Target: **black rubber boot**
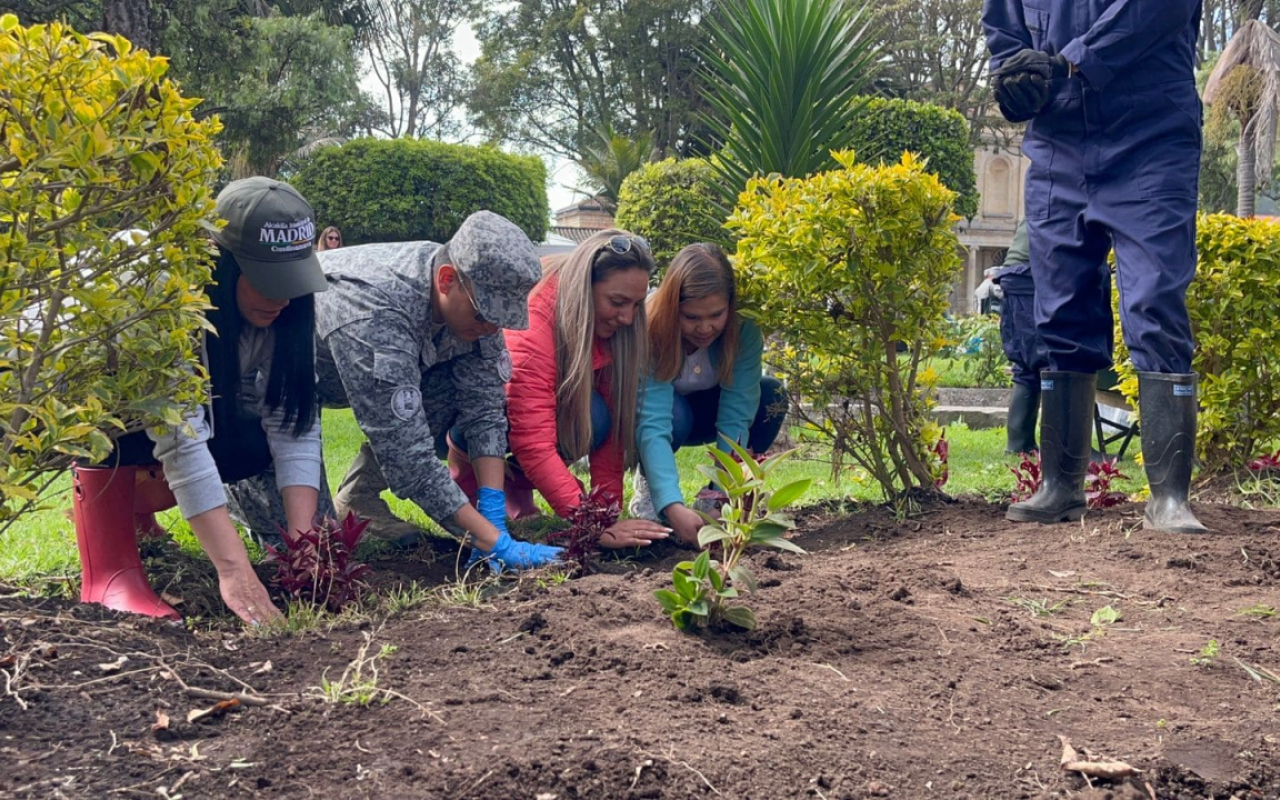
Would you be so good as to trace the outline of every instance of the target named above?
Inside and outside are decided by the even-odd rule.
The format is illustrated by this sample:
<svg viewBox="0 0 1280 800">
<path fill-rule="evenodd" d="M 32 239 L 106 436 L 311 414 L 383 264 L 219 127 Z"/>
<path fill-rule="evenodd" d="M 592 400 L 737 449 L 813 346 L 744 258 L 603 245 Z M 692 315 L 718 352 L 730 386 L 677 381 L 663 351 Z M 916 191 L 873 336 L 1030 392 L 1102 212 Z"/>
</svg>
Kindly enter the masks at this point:
<svg viewBox="0 0 1280 800">
<path fill-rule="evenodd" d="M 1038 386 L 1033 388 L 1016 382 L 1013 386 L 1008 412 L 1006 454 L 1027 453 L 1037 450 L 1035 433 L 1038 419 L 1040 400 L 1040 390 Z"/>
<path fill-rule="evenodd" d="M 1198 376 L 1194 374 L 1170 374 L 1139 372 L 1140 429 L 1144 464 L 1150 487 L 1150 496 L 1144 516 L 1144 528 L 1176 533 L 1196 534 L 1209 532 L 1193 513 L 1187 500 L 1195 455 L 1197 404 L 1196 389 Z"/>
<path fill-rule="evenodd" d="M 1097 373 L 1043 371 L 1041 385 L 1041 486 L 1030 499 L 1010 505 L 1005 517 L 1013 521 L 1050 523 L 1080 520 L 1086 511 L 1084 481 L 1089 461 Z"/>
</svg>

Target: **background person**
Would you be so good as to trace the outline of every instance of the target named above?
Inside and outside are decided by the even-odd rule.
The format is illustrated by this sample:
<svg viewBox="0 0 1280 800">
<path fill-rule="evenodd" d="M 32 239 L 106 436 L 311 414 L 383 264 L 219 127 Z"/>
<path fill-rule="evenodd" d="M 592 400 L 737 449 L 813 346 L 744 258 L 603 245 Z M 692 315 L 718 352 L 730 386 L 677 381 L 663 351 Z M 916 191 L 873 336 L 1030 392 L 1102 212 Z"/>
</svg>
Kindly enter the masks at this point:
<svg viewBox="0 0 1280 800">
<path fill-rule="evenodd" d="M 1143 527 L 1182 533 L 1206 532 L 1188 504 L 1196 428 L 1196 375 L 1191 372 L 1193 344 L 1185 297 L 1196 266 L 1195 237 L 1202 112 L 1194 80 L 1195 48 L 1201 13 L 1201 0 L 1116 0 L 1106 3 L 1065 0 L 985 0 L 983 11 L 995 96 L 1002 112 L 1011 122 L 1030 121 L 1021 147 L 1030 160 L 1025 192 L 1030 262 L 1036 265 L 1036 322 L 1049 367 L 1042 375 L 1041 443 L 1042 487 L 1033 497 L 1007 509 L 1009 520 L 1050 523 L 1081 518 L 1086 508 L 1083 482 L 1089 458 L 1097 372 L 1111 367 L 1110 334 L 1114 325 L 1109 303 L 1100 303 L 1106 255 L 1114 245 L 1123 335 L 1138 372 L 1142 449 L 1151 492 Z"/>
<path fill-rule="evenodd" d="M 687 445 L 718 443 L 726 452 L 730 449 L 722 437 L 743 444 L 755 454 L 765 453 L 774 442 L 786 418 L 787 400 L 780 380 L 762 376 L 763 338 L 756 324 L 738 315 L 736 280 L 728 259 L 719 246 L 704 243 L 687 246 L 674 257 L 659 287 L 647 300 L 651 369 L 642 395 L 637 435 L 642 474 L 637 476 L 631 511 L 633 516 L 655 520 L 659 510 L 682 541 L 696 545 L 698 530 L 705 524 L 698 510 L 714 514 L 724 494 L 712 488 L 703 490 L 693 510 L 685 505 L 673 451 Z"/>
<path fill-rule="evenodd" d="M 1008 412 L 1006 454 L 1029 453 L 1037 450 L 1036 437 L 1040 398 L 1040 372 L 1045 366 L 1034 319 L 1035 286 L 1028 249 L 1025 218 L 1019 224 L 1001 267 L 995 271 L 992 280 L 1001 289 L 1000 334 L 1004 353 L 1012 366 L 1012 388 Z"/>
<path fill-rule="evenodd" d="M 507 532 L 504 474 L 507 434 L 504 384 L 511 374 L 511 362 L 500 331 L 528 327 L 527 295 L 541 275 L 534 246 L 516 225 L 496 214 L 484 210 L 468 217 L 448 243 L 414 242 L 361 245 L 323 254 L 320 260 L 331 289 L 317 305 L 317 376 L 322 404 L 333 407 L 350 407 L 366 438 L 335 499 L 341 514 L 350 511 L 372 520 L 370 532 L 406 547 L 418 542 L 418 528 L 395 517 L 379 495 L 386 488 L 416 504 L 429 516 L 455 533 L 469 535 L 478 551 L 492 556 L 497 567 L 526 568 L 554 562 L 561 549 L 515 541 Z M 478 482 L 474 507 L 441 460 L 450 426 L 464 439 Z"/>
<path fill-rule="evenodd" d="M 179 427 L 149 430 L 121 437 L 104 465 L 74 468 L 73 512 L 83 571 L 82 600 L 124 611 L 177 619 L 179 614 L 156 595 L 147 582 L 137 549 L 134 518 L 177 504 L 217 571 L 221 596 L 232 612 L 249 624 L 268 622 L 282 617 L 254 572 L 228 510 L 228 498 L 223 486 L 271 472 L 275 479 L 271 517 L 291 531 L 313 527 L 322 485 L 322 458 L 313 364 L 313 294 L 327 288 L 313 251 L 314 215 L 306 201 L 288 185 L 264 178 L 251 178 L 230 183 L 217 197 L 217 212 L 228 224 L 214 235 L 220 252 L 208 292 L 214 309 L 209 316 L 217 335 L 206 335 L 203 343 L 211 380 L 212 415 L 202 406 Z M 138 468 L 158 460 L 164 469 Z"/>
<path fill-rule="evenodd" d="M 343 246 L 343 240 L 340 232 L 335 226 L 329 226 L 324 229 L 317 241 L 316 248 L 316 252 L 323 252 L 331 250 L 335 250 Z"/>
<path fill-rule="evenodd" d="M 622 501 L 624 468 L 636 459 L 635 442 L 636 407 L 641 375 L 647 363 L 647 331 L 644 304 L 654 260 L 645 241 L 621 230 L 604 230 L 593 235 L 564 257 L 548 257 L 545 273 L 529 299 L 529 330 L 506 332 L 512 358 L 512 378 L 507 387 L 511 450 L 517 465 L 508 484 L 513 517 L 537 513 L 531 497 L 535 487 L 561 517 L 568 517 L 579 503 L 583 488 L 567 465 L 588 455 L 592 490 Z M 605 547 L 643 546 L 668 537 L 668 529 L 651 521 L 630 519 L 614 523 L 600 543 Z"/>
</svg>

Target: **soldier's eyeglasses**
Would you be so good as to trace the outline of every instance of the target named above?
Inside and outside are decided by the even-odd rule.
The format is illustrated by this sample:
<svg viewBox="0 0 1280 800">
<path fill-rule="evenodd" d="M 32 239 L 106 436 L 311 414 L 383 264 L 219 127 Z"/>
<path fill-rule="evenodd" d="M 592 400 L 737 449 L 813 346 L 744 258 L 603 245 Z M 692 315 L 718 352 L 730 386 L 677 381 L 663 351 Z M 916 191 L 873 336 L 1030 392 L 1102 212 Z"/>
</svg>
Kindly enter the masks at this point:
<svg viewBox="0 0 1280 800">
<path fill-rule="evenodd" d="M 477 323 L 482 324 L 488 324 L 488 322 L 480 311 L 478 304 L 470 289 L 467 288 L 467 282 L 460 274 L 458 277 L 458 283 L 474 310 L 474 318 Z"/>
</svg>

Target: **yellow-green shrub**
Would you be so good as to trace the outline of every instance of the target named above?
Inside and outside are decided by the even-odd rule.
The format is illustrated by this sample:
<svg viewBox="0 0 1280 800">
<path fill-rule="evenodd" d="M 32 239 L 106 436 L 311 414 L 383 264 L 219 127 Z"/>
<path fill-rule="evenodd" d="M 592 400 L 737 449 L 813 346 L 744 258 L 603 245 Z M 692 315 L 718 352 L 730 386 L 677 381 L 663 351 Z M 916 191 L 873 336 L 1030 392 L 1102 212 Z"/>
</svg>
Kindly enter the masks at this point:
<svg viewBox="0 0 1280 800">
<path fill-rule="evenodd" d="M 722 229 L 723 213 L 718 210 L 719 190 L 716 186 L 717 178 L 709 160 L 697 158 L 678 160 L 669 158 L 662 161 L 646 164 L 625 179 L 620 190 L 616 222 L 619 227 L 646 238 L 650 244 L 658 269 L 664 270 L 679 250 L 689 244 L 706 241 L 719 242 L 727 239 L 727 233 Z"/>
<path fill-rule="evenodd" d="M 1275 324 L 1277 301 L 1280 296 L 1280 225 L 1264 220 L 1243 219 L 1227 214 L 1200 215 L 1197 235 L 1198 271 L 1188 290 L 1187 303 L 1196 345 L 1192 368 L 1200 374 L 1197 450 L 1204 471 L 1212 473 L 1241 468 L 1263 448 L 1273 447 L 1280 438 L 1280 326 Z M 1137 406 L 1138 381 L 1126 347 L 1119 345 L 1116 359 L 1121 391 Z M 1116 342 L 1123 341 L 1117 328 Z"/>
<path fill-rule="evenodd" d="M 932 454 L 941 432 L 930 419 L 932 372 L 922 365 L 926 356 L 947 343 L 948 294 L 960 264 L 952 208 L 956 196 L 907 153 L 897 165 L 875 167 L 855 163 L 852 152 L 834 153 L 841 168 L 802 179 L 753 179 L 727 225 L 739 233 L 736 267 L 747 313 L 771 336 L 770 363 L 795 396 L 810 407 L 799 411 L 815 432 L 832 443 L 837 463 L 846 455 L 875 479 L 888 499 L 897 499 L 913 488 L 932 488 L 944 465 Z"/>
<path fill-rule="evenodd" d="M 167 61 L 132 49 L 127 39 L 102 35 L 85 37 L 59 24 L 22 27 L 12 14 L 0 18 L 0 258 L 0 529 L 34 500 L 44 473 L 67 466 L 72 457 L 103 458 L 117 433 L 157 422 L 180 423 L 183 412 L 204 399 L 194 333 L 200 329 L 207 303 L 202 291 L 209 278 L 207 232 L 212 229 L 213 207 L 210 190 L 221 161 L 209 138 L 219 129 L 216 120 L 194 121 L 192 111 L 199 101 L 183 97 L 165 77 Z M 146 229 L 150 236 L 113 235 L 125 229 Z"/>
</svg>

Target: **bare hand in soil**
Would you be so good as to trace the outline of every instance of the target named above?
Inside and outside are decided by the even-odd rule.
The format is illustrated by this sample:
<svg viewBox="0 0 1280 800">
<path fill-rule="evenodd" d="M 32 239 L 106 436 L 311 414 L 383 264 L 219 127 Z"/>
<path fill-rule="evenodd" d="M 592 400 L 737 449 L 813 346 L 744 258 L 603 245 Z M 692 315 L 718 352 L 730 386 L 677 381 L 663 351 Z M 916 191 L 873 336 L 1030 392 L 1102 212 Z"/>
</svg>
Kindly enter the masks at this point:
<svg viewBox="0 0 1280 800">
<path fill-rule="evenodd" d="M 665 511 L 666 516 L 679 540 L 694 547 L 698 546 L 698 531 L 706 524 L 704 519 L 696 512 L 682 504 L 672 504 Z"/>
<path fill-rule="evenodd" d="M 247 565 L 243 568 L 219 575 L 220 591 L 221 595 L 228 608 L 247 624 L 255 626 L 274 623 L 284 619 L 283 615 L 271 600 L 266 589 L 251 568 Z"/>
<path fill-rule="evenodd" d="M 599 540 L 600 547 L 617 549 L 641 546 L 647 546 L 653 542 L 667 539 L 671 530 L 657 523 L 640 519 L 625 519 L 618 522 L 606 530 Z"/>
</svg>

